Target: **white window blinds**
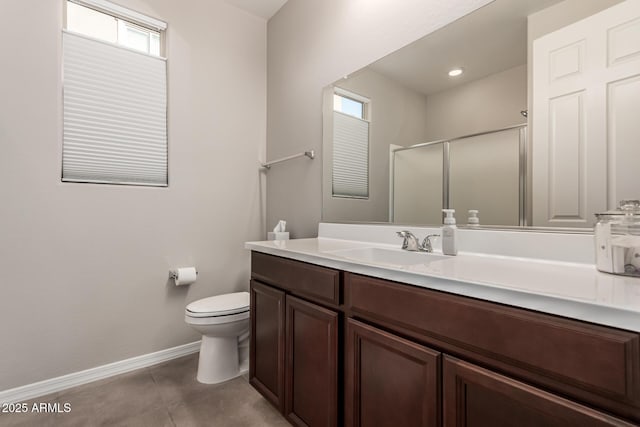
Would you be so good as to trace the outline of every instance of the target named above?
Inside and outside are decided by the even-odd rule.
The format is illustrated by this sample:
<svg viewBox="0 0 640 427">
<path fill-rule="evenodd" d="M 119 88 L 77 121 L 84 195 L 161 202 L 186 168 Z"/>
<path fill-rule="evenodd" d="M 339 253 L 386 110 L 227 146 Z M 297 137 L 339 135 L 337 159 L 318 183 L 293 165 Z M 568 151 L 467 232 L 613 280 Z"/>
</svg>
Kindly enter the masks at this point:
<svg viewBox="0 0 640 427">
<path fill-rule="evenodd" d="M 166 60 L 72 33 L 63 32 L 64 124 L 62 181 L 70 181 L 167 186 Z"/>
<path fill-rule="evenodd" d="M 353 116 L 334 111 L 333 118 L 333 175 L 332 180 L 333 196 L 364 198 L 368 198 L 368 168 L 369 146 L 369 122 Z"/>
</svg>

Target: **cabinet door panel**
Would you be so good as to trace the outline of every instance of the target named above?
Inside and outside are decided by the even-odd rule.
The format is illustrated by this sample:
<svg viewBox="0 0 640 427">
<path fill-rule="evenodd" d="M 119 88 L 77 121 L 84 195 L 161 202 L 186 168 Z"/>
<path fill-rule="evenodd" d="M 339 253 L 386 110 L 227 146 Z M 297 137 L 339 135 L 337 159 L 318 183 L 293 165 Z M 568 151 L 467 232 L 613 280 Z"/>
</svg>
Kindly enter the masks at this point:
<svg viewBox="0 0 640 427">
<path fill-rule="evenodd" d="M 345 380 L 345 425 L 362 427 L 431 426 L 439 426 L 439 373 L 440 353 L 434 351 L 355 320 L 347 319 L 347 330 Z"/>
<path fill-rule="evenodd" d="M 251 334 L 250 357 L 250 382 L 261 394 L 281 411 L 284 407 L 284 373 L 285 351 L 285 293 L 252 280 L 251 285 Z"/>
<path fill-rule="evenodd" d="M 444 427 L 476 426 L 481 427 L 532 427 L 579 426 L 583 427 L 628 426 L 633 425 L 565 399 L 466 362 L 445 355 L 443 365 Z"/>
<path fill-rule="evenodd" d="M 286 393 L 285 414 L 291 423 L 301 426 L 337 426 L 338 374 L 338 313 L 288 295 L 286 301 L 287 312 L 286 319 L 287 353 L 286 376 Z"/>
</svg>

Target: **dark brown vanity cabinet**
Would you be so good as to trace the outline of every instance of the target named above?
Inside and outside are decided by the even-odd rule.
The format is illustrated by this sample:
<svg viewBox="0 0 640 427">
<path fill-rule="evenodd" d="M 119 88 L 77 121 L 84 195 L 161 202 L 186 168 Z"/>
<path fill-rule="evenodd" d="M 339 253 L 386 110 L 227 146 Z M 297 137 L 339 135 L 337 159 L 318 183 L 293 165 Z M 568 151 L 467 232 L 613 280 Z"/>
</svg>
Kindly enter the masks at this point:
<svg viewBox="0 0 640 427">
<path fill-rule="evenodd" d="M 415 367 L 422 362 L 415 354 L 405 360 L 389 355 L 407 347 L 428 352 L 440 362 L 434 370 L 440 378 L 435 396 L 441 399 L 442 423 L 445 427 L 478 426 L 599 426 L 630 425 L 618 416 L 640 422 L 640 338 L 638 334 L 599 326 L 487 302 L 345 272 L 345 305 L 349 317 L 347 330 L 366 328 L 366 336 L 384 337 L 387 362 L 381 362 L 383 350 L 353 339 L 354 332 L 348 332 L 346 367 L 346 414 L 352 414 L 346 420 L 346 425 L 409 426 L 433 425 L 425 422 L 437 418 L 414 414 L 408 422 L 401 412 L 388 422 L 369 424 L 361 421 L 377 415 L 380 410 L 365 402 L 377 385 L 364 390 L 365 377 L 379 378 L 382 374 L 373 369 L 363 369 L 363 354 L 369 353 L 368 366 L 387 367 L 389 384 L 405 384 L 392 392 L 397 400 L 427 403 L 427 380 L 420 386 L 397 378 L 424 377 Z"/>
<path fill-rule="evenodd" d="M 330 427 L 338 425 L 339 365 L 340 290 L 339 271 L 332 270 L 259 253 L 252 253 L 250 383 L 268 400 L 281 411 L 294 426 L 323 426 Z"/>
<path fill-rule="evenodd" d="M 252 384 L 295 425 L 312 426 L 344 425 L 357 427 L 436 426 L 456 427 L 471 426 L 621 426 L 640 425 L 640 335 L 635 333 L 351 273 L 254 252 L 252 256 L 252 331 L 250 379 Z"/>
</svg>

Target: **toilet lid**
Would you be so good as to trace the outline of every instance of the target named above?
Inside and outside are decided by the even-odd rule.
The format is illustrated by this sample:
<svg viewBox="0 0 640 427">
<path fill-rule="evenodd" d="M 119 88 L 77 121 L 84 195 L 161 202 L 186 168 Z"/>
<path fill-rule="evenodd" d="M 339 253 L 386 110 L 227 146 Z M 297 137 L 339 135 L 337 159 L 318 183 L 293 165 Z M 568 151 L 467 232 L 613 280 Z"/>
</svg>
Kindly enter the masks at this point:
<svg viewBox="0 0 640 427">
<path fill-rule="evenodd" d="M 249 310 L 250 300 L 249 292 L 237 292 L 210 297 L 198 300 L 191 303 L 186 307 L 187 314 L 194 317 L 225 316 L 244 312 Z"/>
</svg>

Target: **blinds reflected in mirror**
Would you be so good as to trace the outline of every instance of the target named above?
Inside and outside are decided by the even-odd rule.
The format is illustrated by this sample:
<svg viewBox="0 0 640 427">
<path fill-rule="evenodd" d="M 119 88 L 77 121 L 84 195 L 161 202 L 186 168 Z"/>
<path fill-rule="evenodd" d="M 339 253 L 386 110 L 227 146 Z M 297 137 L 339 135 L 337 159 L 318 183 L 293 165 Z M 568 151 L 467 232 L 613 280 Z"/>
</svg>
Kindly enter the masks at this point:
<svg viewBox="0 0 640 427">
<path fill-rule="evenodd" d="M 369 194 L 369 173 L 368 169 L 369 157 L 369 122 L 334 110 L 333 115 L 333 161 L 332 196 L 339 197 L 368 198 Z"/>
</svg>

